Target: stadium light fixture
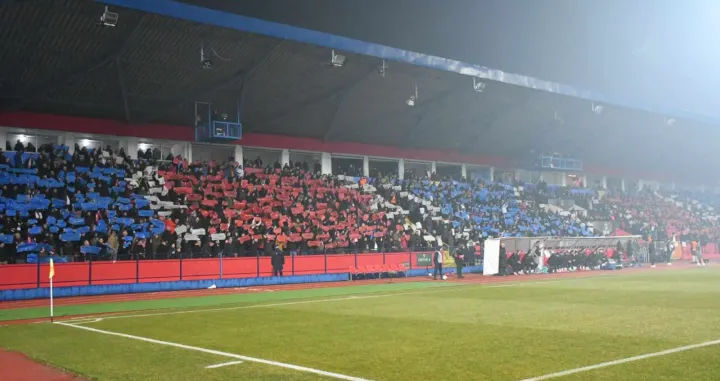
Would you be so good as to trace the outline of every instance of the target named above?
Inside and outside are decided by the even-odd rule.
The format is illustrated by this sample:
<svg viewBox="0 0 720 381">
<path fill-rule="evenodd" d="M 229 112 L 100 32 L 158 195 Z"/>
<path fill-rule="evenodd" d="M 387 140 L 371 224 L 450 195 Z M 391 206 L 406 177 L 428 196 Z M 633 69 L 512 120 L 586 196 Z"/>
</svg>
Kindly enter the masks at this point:
<svg viewBox="0 0 720 381">
<path fill-rule="evenodd" d="M 411 107 L 415 106 L 415 102 L 417 101 L 418 97 L 418 88 L 416 84 L 415 86 L 415 90 L 414 94 L 410 94 L 412 95 L 406 100 L 406 104 Z"/>
<path fill-rule="evenodd" d="M 105 6 L 105 9 L 103 14 L 101 15 L 100 20 L 101 25 L 107 27 L 113 27 L 117 25 L 119 18 L 119 17 L 118 13 L 112 12 L 110 12 L 108 6 Z"/>
<path fill-rule="evenodd" d="M 473 77 L 473 88 L 475 92 L 483 92 L 484 88 L 485 90 L 486 85 L 484 82 L 480 81 L 475 77 Z"/>
<path fill-rule="evenodd" d="M 599 104 L 592 103 L 592 111 L 597 114 L 601 114 L 603 112 L 604 108 L 604 106 Z"/>
<path fill-rule="evenodd" d="M 331 64 L 336 67 L 342 67 L 346 61 L 346 57 L 344 55 L 336 54 L 334 49 L 333 51 L 332 49 L 331 58 Z"/>
<path fill-rule="evenodd" d="M 208 59 L 204 52 L 204 42 L 201 42 L 200 57 L 201 67 L 204 69 L 211 69 L 213 65 L 212 60 Z"/>
</svg>

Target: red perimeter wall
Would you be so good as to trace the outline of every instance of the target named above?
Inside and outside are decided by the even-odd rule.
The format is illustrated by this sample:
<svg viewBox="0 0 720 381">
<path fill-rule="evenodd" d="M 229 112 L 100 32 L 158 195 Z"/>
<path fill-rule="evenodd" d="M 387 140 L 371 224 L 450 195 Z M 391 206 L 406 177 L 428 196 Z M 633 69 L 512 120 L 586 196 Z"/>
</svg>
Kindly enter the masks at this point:
<svg viewBox="0 0 720 381">
<path fill-rule="evenodd" d="M 55 274 L 54 283 L 57 287 L 170 281 L 214 279 L 227 278 L 244 278 L 265 277 L 273 275 L 270 257 L 252 257 L 226 258 L 153 260 L 106 262 L 108 261 L 64 263 L 55 264 Z M 351 268 L 363 269 L 369 266 L 403 264 L 407 266 L 411 263 L 416 266 L 418 253 L 373 253 L 371 254 L 309 255 L 285 257 L 284 275 L 302 275 L 349 272 Z M 0 290 L 48 287 L 49 264 L 19 264 L 0 266 Z"/>
</svg>

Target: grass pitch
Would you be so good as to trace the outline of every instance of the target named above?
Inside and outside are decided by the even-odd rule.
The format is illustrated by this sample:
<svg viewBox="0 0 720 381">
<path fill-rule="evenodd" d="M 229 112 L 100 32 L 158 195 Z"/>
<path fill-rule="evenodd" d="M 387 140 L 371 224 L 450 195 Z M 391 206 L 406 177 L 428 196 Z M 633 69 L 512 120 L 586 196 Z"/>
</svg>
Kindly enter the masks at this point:
<svg viewBox="0 0 720 381">
<path fill-rule="evenodd" d="M 69 321 L 76 326 L 49 324 L 14 325 L 0 329 L 0 345 L 87 377 L 101 381 L 250 380 L 276 380 L 299 381 L 342 379 L 360 381 L 477 380 L 517 381 L 522 380 L 720 380 L 720 318 L 720 271 L 711 268 L 668 271 L 569 279 L 508 284 L 452 286 L 436 282 L 293 291 L 226 297 L 187 298 L 186 305 L 162 305 L 175 309 L 125 313 L 119 316 Z M 676 352 L 560 375 L 561 372 L 679 348 Z M 5 318 L 33 315 L 26 310 L 5 311 Z M 705 347 L 682 350 L 686 346 L 705 342 Z M 214 368 L 205 367 L 238 361 L 243 362 Z"/>
</svg>

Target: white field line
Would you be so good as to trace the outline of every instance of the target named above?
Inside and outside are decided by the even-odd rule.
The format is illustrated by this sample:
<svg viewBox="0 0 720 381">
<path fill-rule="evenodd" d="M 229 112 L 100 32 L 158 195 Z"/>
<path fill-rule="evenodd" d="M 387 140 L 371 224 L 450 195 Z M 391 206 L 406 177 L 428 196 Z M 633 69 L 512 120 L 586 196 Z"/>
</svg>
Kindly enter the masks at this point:
<svg viewBox="0 0 720 381">
<path fill-rule="evenodd" d="M 232 358 L 243 361 L 258 363 L 276 367 L 284 368 L 302 372 L 315 374 L 341 380 L 352 381 L 372 381 L 367 379 L 340 374 L 302 366 L 263 359 L 246 356 L 203 348 L 138 336 L 103 330 L 61 322 L 55 322 L 55 324 L 107 335 L 120 337 L 162 345 L 205 353 Z"/>
<path fill-rule="evenodd" d="M 162 312 L 141 314 L 100 316 L 93 316 L 67 319 L 66 321 L 76 324 L 84 324 L 93 323 L 105 320 L 116 319 L 161 316 L 209 312 L 262 308 L 287 306 L 320 303 L 367 299 L 411 295 L 417 295 L 440 292 L 445 292 L 453 290 L 457 287 L 472 285 L 479 285 L 480 283 L 473 284 L 469 283 L 455 286 L 441 287 L 418 291 L 368 295 L 352 295 L 344 297 L 336 298 L 305 300 L 241 306 L 212 308 Z M 517 282 L 511 282 L 499 284 L 482 284 L 484 288 L 490 288 L 513 287 L 527 285 L 551 283 L 582 280 L 590 279 L 590 276 L 586 278 L 575 278 L 557 279 L 529 282 L 525 281 Z M 598 276 L 597 278 L 608 276 Z"/>
<path fill-rule="evenodd" d="M 244 362 L 239 360 L 240 361 L 235 361 L 223 363 L 212 365 L 206 366 L 205 369 L 213 369 L 227 366 L 240 364 Z"/>
<path fill-rule="evenodd" d="M 641 355 L 617 360 L 597 364 L 563 371 L 526 379 L 520 381 L 539 381 L 557 378 L 612 366 L 658 357 L 677 353 L 701 348 L 718 345 L 720 344 L 720 340 L 715 340 L 702 343 L 679 347 L 658 352 Z"/>
</svg>

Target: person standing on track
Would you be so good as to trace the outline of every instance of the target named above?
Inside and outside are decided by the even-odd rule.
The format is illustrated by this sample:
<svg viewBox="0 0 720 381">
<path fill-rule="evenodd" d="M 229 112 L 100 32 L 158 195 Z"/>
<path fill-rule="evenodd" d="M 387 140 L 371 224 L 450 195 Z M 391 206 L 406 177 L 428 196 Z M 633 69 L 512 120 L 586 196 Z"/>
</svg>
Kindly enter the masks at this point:
<svg viewBox="0 0 720 381">
<path fill-rule="evenodd" d="M 283 269 L 285 261 L 284 256 L 282 251 L 278 248 L 272 256 L 271 261 L 271 262 L 273 269 L 273 276 L 283 276 Z"/>
<path fill-rule="evenodd" d="M 464 261 L 465 259 L 463 249 L 464 248 L 460 247 L 455 250 L 455 254 L 454 257 L 457 269 L 457 278 L 464 278 L 463 273 Z"/>
<path fill-rule="evenodd" d="M 434 253 L 433 256 L 433 260 L 434 268 L 433 277 L 436 281 L 437 279 L 438 273 L 439 273 L 441 280 L 443 276 L 443 259 L 444 261 L 443 254 L 441 248 L 437 248 Z"/>
<path fill-rule="evenodd" d="M 697 262 L 697 266 L 706 266 L 703 256 L 703 247 L 702 243 L 697 243 L 696 248 L 696 252 L 695 250 Z"/>
</svg>

